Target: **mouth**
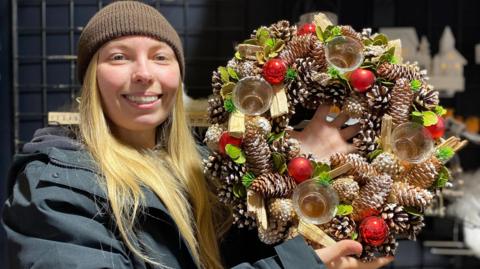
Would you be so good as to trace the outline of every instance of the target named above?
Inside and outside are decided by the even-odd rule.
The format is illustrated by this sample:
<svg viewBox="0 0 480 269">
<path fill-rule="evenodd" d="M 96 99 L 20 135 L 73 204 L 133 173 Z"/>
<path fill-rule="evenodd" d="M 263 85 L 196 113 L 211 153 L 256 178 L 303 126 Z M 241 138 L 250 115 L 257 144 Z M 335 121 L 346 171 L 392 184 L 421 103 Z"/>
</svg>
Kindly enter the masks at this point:
<svg viewBox="0 0 480 269">
<path fill-rule="evenodd" d="M 124 94 L 126 95 L 121 95 L 129 101 L 136 104 L 141 105 L 152 104 L 158 101 L 163 95 L 164 94 L 154 95 L 132 95 Z"/>
</svg>

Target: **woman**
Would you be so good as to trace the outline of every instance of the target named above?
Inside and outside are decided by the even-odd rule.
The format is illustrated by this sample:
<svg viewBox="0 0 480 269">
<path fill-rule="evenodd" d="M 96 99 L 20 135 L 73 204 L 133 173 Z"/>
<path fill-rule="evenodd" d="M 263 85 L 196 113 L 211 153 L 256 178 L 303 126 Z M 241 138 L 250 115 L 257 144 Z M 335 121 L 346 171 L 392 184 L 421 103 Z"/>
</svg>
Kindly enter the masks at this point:
<svg viewBox="0 0 480 269">
<path fill-rule="evenodd" d="M 3 213 L 3 223 L 8 235 L 8 249 L 12 268 L 223 268 L 219 239 L 225 229 L 225 215 L 208 188 L 202 173 L 201 164 L 194 140 L 188 128 L 183 108 L 181 84 L 184 73 L 183 49 L 177 33 L 158 11 L 147 5 L 134 1 L 117 1 L 100 10 L 87 24 L 79 40 L 78 67 L 82 90 L 80 108 L 81 121 L 77 135 L 55 129 L 41 129 L 31 142 L 25 146 L 23 154 L 17 156 L 9 175 L 8 198 Z M 351 240 L 315 252 L 307 246 L 302 238 L 298 237 L 276 247 L 277 255 L 252 264 L 242 263 L 235 268 L 323 268 L 320 257 L 328 268 L 375 268 L 387 263 L 390 259 L 381 259 L 374 263 L 361 264 L 346 255 L 361 253 L 361 246 Z M 311 137 L 307 131 L 298 136 Z"/>
</svg>

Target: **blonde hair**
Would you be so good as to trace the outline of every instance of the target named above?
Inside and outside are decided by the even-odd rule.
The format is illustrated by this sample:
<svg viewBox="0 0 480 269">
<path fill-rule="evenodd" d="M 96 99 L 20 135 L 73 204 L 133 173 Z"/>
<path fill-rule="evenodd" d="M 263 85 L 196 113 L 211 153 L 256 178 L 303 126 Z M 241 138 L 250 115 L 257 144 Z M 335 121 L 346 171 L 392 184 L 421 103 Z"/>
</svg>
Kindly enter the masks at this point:
<svg viewBox="0 0 480 269">
<path fill-rule="evenodd" d="M 101 99 L 97 83 L 96 75 L 98 56 L 98 51 L 89 63 L 84 81 L 81 95 L 80 112 L 81 121 L 80 126 L 80 135 L 87 148 L 97 162 L 103 177 L 101 181 L 107 193 L 111 209 L 122 238 L 126 245 L 135 255 L 152 264 L 161 265 L 161 261 L 156 261 L 146 255 L 140 248 L 134 233 L 137 215 L 141 212 L 144 206 L 145 198 L 141 186 L 145 186 L 153 191 L 165 205 L 191 251 L 194 260 L 200 268 L 222 268 L 218 243 L 216 220 L 222 216 L 214 216 L 212 212 L 218 212 L 214 208 L 219 206 L 207 185 L 202 171 L 201 158 L 196 150 L 196 145 L 188 126 L 183 104 L 181 85 L 177 93 L 176 100 L 172 113 L 162 127 L 165 149 L 161 155 L 150 150 L 139 150 L 125 144 L 113 135 L 109 126 L 109 121 L 102 108 Z"/>
</svg>

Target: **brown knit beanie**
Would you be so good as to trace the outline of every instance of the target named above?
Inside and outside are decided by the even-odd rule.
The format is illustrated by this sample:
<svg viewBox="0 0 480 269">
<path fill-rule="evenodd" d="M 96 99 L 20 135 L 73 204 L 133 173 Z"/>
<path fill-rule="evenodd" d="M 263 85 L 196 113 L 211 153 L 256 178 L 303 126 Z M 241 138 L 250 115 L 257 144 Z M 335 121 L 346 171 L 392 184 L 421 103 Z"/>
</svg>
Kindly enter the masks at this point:
<svg viewBox="0 0 480 269">
<path fill-rule="evenodd" d="M 184 59 L 181 41 L 177 33 L 167 20 L 154 8 L 138 1 L 115 1 L 98 11 L 90 20 L 85 27 L 80 36 L 78 43 L 78 48 L 77 69 L 79 81 L 82 85 L 86 70 L 91 59 L 97 50 L 104 44 L 111 40 L 124 36 L 139 35 L 151 37 L 166 43 L 172 48 L 176 55 L 182 77 L 184 77 Z"/>
</svg>

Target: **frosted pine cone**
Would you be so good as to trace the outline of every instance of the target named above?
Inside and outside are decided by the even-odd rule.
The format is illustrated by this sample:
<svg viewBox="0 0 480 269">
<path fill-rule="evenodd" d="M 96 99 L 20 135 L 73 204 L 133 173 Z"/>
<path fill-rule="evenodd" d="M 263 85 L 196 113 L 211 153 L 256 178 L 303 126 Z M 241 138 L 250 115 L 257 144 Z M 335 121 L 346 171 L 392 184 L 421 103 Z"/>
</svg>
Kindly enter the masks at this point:
<svg viewBox="0 0 480 269">
<path fill-rule="evenodd" d="M 360 220 L 364 217 L 366 213 L 371 212 L 371 210 L 378 210 L 385 203 L 386 199 L 389 194 L 392 187 L 393 181 L 390 176 L 384 174 L 382 175 L 374 176 L 361 188 L 358 196 L 354 199 L 352 203 L 353 209 L 352 218 L 356 220 Z"/>
<path fill-rule="evenodd" d="M 216 124 L 214 124 L 209 127 L 208 128 L 205 134 L 205 137 L 203 142 L 206 143 L 206 144 L 211 151 L 218 151 L 219 147 L 219 140 L 225 129 L 222 125 Z"/>
<path fill-rule="evenodd" d="M 294 36 L 287 44 L 284 49 L 280 52 L 279 57 L 286 62 L 288 66 L 291 66 L 297 58 L 303 58 L 310 54 L 315 42 L 318 39 L 312 35 L 301 35 L 299 36 Z"/>
<path fill-rule="evenodd" d="M 343 112 L 349 115 L 350 117 L 355 118 L 360 118 L 363 114 L 365 112 L 370 110 L 367 99 L 366 99 L 365 95 L 361 95 L 356 92 L 352 92 L 345 100 L 343 104 L 342 111 Z"/>
<path fill-rule="evenodd" d="M 419 107 L 417 107 L 418 109 L 423 110 L 433 110 L 439 103 L 439 92 L 433 89 L 430 85 L 426 85 L 424 84 L 414 95 L 414 104 Z"/>
<path fill-rule="evenodd" d="M 398 243 L 396 240 L 394 235 L 392 234 L 390 234 L 383 244 L 378 247 L 377 250 L 382 256 L 394 256 L 397 248 L 399 244 Z"/>
<path fill-rule="evenodd" d="M 245 200 L 241 199 L 236 199 L 232 207 L 233 223 L 233 224 L 239 228 L 248 228 L 249 230 L 254 228 L 258 226 L 257 225 L 254 217 L 248 212 L 247 207 Z"/>
<path fill-rule="evenodd" d="M 223 161 L 223 157 L 217 152 L 212 152 L 210 156 L 208 158 L 203 160 L 204 168 L 204 174 L 205 174 L 214 178 L 220 178 L 221 174 L 222 167 Z"/>
<path fill-rule="evenodd" d="M 328 63 L 326 60 L 325 55 L 325 51 L 323 43 L 318 40 L 315 40 L 313 44 L 312 49 L 310 54 L 313 58 L 315 60 L 316 64 L 319 68 L 317 71 L 321 72 L 325 72 L 326 71 L 328 67 Z"/>
<path fill-rule="evenodd" d="M 377 144 L 375 143 L 376 139 L 376 136 L 374 131 L 369 129 L 365 130 L 361 130 L 356 137 L 353 138 L 353 144 L 357 150 L 359 154 L 363 156 L 367 156 L 370 152 L 372 152 L 377 148 Z"/>
<path fill-rule="evenodd" d="M 208 106 L 207 110 L 209 115 L 209 122 L 213 124 L 218 123 L 220 124 L 226 122 L 228 118 L 229 114 L 224 107 L 224 104 L 222 96 L 218 95 L 214 95 L 208 99 Z"/>
<path fill-rule="evenodd" d="M 366 95 L 368 103 L 372 110 L 378 113 L 384 112 L 388 109 L 390 100 L 391 98 L 390 90 L 387 86 L 379 85 L 375 84 L 370 91 L 367 92 Z"/>
<path fill-rule="evenodd" d="M 236 163 L 229 158 L 224 158 L 223 161 L 221 169 L 221 177 L 220 175 L 221 180 L 231 183 L 240 183 L 242 179 L 246 172 L 246 167 L 242 165 L 240 165 Z"/>
<path fill-rule="evenodd" d="M 279 242 L 285 239 L 285 238 L 287 234 L 287 227 L 285 223 L 281 223 L 272 221 L 269 225 L 267 230 L 263 229 L 263 228 L 260 224 L 258 227 L 258 234 L 259 238 L 263 243 L 271 245 Z"/>
<path fill-rule="evenodd" d="M 386 204 L 383 208 L 381 215 L 389 227 L 391 231 L 395 231 L 395 233 L 402 233 L 406 231 L 409 227 L 409 217 L 408 213 L 406 213 L 403 207 L 399 205 L 390 203 L 391 204 Z"/>
<path fill-rule="evenodd" d="M 415 164 L 411 166 L 409 170 L 402 174 L 402 178 L 405 178 L 407 182 L 414 186 L 426 189 L 432 186 L 432 185 L 436 180 L 443 165 L 436 157 L 433 157 L 428 160 L 421 163 Z"/>
<path fill-rule="evenodd" d="M 285 159 L 290 160 L 296 157 L 300 154 L 300 142 L 296 139 L 288 137 L 288 134 L 286 134 L 285 137 L 279 139 L 273 142 L 270 146 L 272 152 L 277 152 L 282 154 L 287 158 Z"/>
<path fill-rule="evenodd" d="M 262 194 L 264 198 L 283 197 L 288 197 L 296 186 L 294 179 L 287 174 L 283 175 L 276 173 L 266 173 L 256 177 L 249 189 Z"/>
<path fill-rule="evenodd" d="M 243 148 L 246 156 L 247 162 L 247 168 L 253 172 L 256 176 L 271 172 L 272 171 L 271 152 L 269 146 L 266 141 L 263 135 L 258 134 L 255 130 L 247 129 L 243 141 Z"/>
<path fill-rule="evenodd" d="M 297 29 L 295 25 L 291 26 L 289 22 L 285 20 L 281 20 L 273 24 L 269 27 L 269 31 L 274 38 L 281 39 L 285 41 L 286 42 L 291 41 L 292 37 L 296 35 Z"/>
<path fill-rule="evenodd" d="M 218 186 L 217 189 L 217 196 L 220 202 L 226 205 L 233 205 L 236 200 L 238 200 L 238 199 L 234 194 L 233 187 L 233 183 L 229 183 L 225 181 L 221 181 Z"/>
<path fill-rule="evenodd" d="M 414 95 L 413 91 L 410 88 L 409 82 L 405 79 L 398 79 L 391 93 L 391 98 L 389 108 L 386 112 L 393 117 L 393 125 L 398 125 L 409 121 L 410 117 L 411 107 Z"/>
<path fill-rule="evenodd" d="M 272 198 L 274 199 L 270 199 L 268 204 L 269 216 L 276 221 L 277 221 L 281 223 L 286 223 L 290 222 L 295 219 L 296 215 L 293 205 L 292 201 L 291 199 L 281 198 Z"/>
<path fill-rule="evenodd" d="M 424 217 L 422 216 L 413 215 L 409 215 L 409 225 L 407 231 L 408 239 L 411 240 L 416 241 L 417 238 L 416 238 L 425 225 L 424 221 Z"/>
<path fill-rule="evenodd" d="M 335 216 L 331 221 L 325 224 L 321 225 L 321 229 L 336 240 L 351 239 L 351 238 L 353 234 L 356 230 L 356 224 L 354 220 L 347 216 Z"/>
<path fill-rule="evenodd" d="M 416 207 L 422 210 L 430 204 L 433 198 L 433 194 L 427 190 L 416 187 L 403 182 L 395 182 L 392 187 L 392 190 L 388 199 L 389 202 L 404 206 Z"/>
<path fill-rule="evenodd" d="M 360 189 L 358 184 L 353 178 L 353 176 L 346 176 L 348 177 L 343 177 L 336 179 L 335 180 L 332 184 L 332 188 L 336 191 L 339 197 L 340 201 L 349 204 L 358 196 L 359 190 Z"/>
<path fill-rule="evenodd" d="M 342 107 L 346 96 L 347 94 L 347 90 L 343 84 L 337 81 L 332 81 L 324 88 L 323 92 L 324 100 L 320 100 L 320 103 L 335 105 L 339 107 Z"/>
<path fill-rule="evenodd" d="M 386 152 L 384 152 L 380 154 L 372 161 L 372 164 L 378 172 L 383 173 L 385 173 L 391 176 L 391 177 L 395 179 L 403 170 L 403 166 L 401 165 L 400 164 L 398 159 L 393 154 Z"/>
<path fill-rule="evenodd" d="M 249 76 L 256 76 L 262 73 L 262 67 L 258 66 L 256 61 L 244 60 L 239 60 L 235 58 L 233 58 L 228 62 L 227 67 L 229 67 L 233 68 L 240 78 L 243 78 Z"/>
<path fill-rule="evenodd" d="M 426 81 L 426 76 L 425 72 L 419 69 L 418 65 L 414 64 L 394 64 L 386 62 L 380 65 L 377 69 L 377 74 L 381 77 L 393 81 L 395 81 L 401 78 L 405 78 L 409 81 L 417 79 L 422 81 Z"/>
<path fill-rule="evenodd" d="M 371 177 L 379 175 L 373 166 L 370 165 L 366 160 L 366 159 L 357 154 L 353 154 L 335 153 L 330 158 L 330 162 L 332 169 L 347 163 L 351 163 L 353 167 L 352 169 L 348 171 L 345 175 L 352 175 L 357 182 L 361 185 L 364 185 Z"/>
<path fill-rule="evenodd" d="M 211 82 L 212 90 L 214 95 L 220 95 L 220 92 L 223 85 L 223 81 L 222 80 L 219 72 L 217 71 L 213 71 L 212 78 L 211 77 Z"/>
</svg>

